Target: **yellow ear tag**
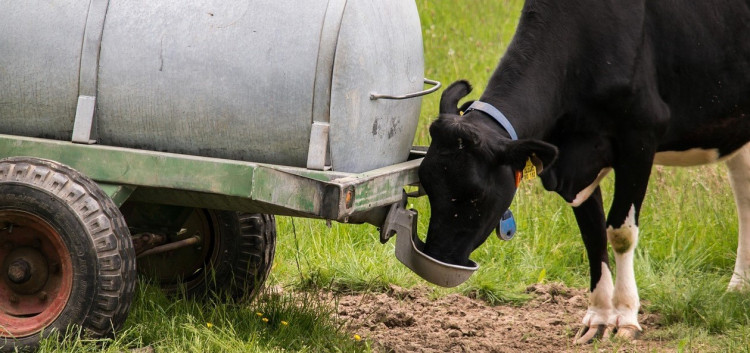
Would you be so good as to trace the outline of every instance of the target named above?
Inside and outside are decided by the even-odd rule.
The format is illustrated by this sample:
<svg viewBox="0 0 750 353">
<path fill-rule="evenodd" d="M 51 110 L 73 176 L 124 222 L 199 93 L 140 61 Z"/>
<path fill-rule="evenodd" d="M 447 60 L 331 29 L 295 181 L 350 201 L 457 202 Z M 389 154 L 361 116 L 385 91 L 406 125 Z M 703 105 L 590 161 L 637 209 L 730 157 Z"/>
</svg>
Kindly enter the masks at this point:
<svg viewBox="0 0 750 353">
<path fill-rule="evenodd" d="M 526 165 L 523 169 L 523 179 L 526 180 L 532 180 L 537 176 L 537 172 L 536 168 L 532 162 L 531 163 L 531 159 L 527 159 Z"/>
</svg>

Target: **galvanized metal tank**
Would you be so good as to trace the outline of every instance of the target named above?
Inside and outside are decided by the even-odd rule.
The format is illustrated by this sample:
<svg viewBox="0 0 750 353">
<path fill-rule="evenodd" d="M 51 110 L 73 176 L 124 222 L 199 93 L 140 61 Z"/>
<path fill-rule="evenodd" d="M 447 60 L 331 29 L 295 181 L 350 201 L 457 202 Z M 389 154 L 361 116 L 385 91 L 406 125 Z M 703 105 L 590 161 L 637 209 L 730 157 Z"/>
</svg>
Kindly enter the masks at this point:
<svg viewBox="0 0 750 353">
<path fill-rule="evenodd" d="M 338 171 L 360 172 L 406 160 L 417 125 L 421 99 L 397 100 L 369 99 L 372 92 L 396 94 L 418 91 L 423 87 L 423 52 L 420 23 L 414 0 L 307 0 L 303 1 L 249 0 L 113 1 L 105 0 L 0 0 L 0 133 L 63 140 L 74 138 L 74 124 L 78 135 L 100 144 L 321 169 L 327 165 Z"/>
</svg>

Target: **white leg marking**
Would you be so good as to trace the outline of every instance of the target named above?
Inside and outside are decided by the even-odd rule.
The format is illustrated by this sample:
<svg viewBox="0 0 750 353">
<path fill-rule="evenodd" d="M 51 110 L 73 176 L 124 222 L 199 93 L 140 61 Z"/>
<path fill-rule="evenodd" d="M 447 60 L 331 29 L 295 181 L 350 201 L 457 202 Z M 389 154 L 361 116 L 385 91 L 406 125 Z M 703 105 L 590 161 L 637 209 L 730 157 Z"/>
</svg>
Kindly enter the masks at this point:
<svg viewBox="0 0 750 353">
<path fill-rule="evenodd" d="M 597 177 L 592 184 L 584 189 L 577 193 L 576 198 L 569 204 L 573 207 L 577 207 L 587 200 L 596 189 L 600 183 L 613 168 L 603 168 L 599 173 Z"/>
<path fill-rule="evenodd" d="M 610 317 L 609 325 L 614 325 L 618 327 L 628 326 L 632 326 L 642 330 L 637 317 L 640 306 L 638 291 L 634 274 L 634 251 L 637 245 L 639 234 L 639 230 L 635 223 L 635 209 L 632 205 L 628 216 L 620 228 L 614 229 L 610 226 L 607 230 L 607 236 L 609 241 L 613 248 L 616 265 L 616 279 L 612 303 L 614 307 L 615 314 Z"/>
<path fill-rule="evenodd" d="M 747 144 L 726 163 L 729 171 L 730 183 L 734 193 L 739 221 L 739 227 L 738 246 L 736 262 L 733 275 L 728 286 L 728 290 L 750 290 L 750 144 Z"/>
<path fill-rule="evenodd" d="M 613 313 L 612 298 L 614 289 L 612 277 L 610 270 L 607 264 L 602 262 L 601 266 L 602 266 L 601 276 L 594 290 L 590 295 L 590 300 L 587 312 L 582 321 L 585 326 L 592 327 L 598 325 L 606 325 Z"/>
</svg>

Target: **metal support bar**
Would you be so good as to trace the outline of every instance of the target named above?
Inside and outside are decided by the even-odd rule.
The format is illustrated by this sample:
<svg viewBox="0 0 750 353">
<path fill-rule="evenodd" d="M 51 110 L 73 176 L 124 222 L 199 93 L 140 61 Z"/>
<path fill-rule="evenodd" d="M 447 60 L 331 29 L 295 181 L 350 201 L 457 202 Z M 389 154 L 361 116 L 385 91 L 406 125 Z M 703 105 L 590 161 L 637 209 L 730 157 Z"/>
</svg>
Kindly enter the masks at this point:
<svg viewBox="0 0 750 353">
<path fill-rule="evenodd" d="M 92 144 L 96 143 L 94 113 L 95 115 L 96 97 L 92 96 L 79 96 L 76 112 L 72 137 L 72 142 L 86 144 Z"/>
<path fill-rule="evenodd" d="M 418 215 L 416 211 L 412 210 L 406 210 L 405 207 L 408 199 L 405 194 L 402 201 L 394 203 L 390 208 L 383 224 L 380 228 L 380 241 L 384 244 L 392 237 L 397 234 L 401 235 L 404 237 L 410 237 L 416 230 Z"/>
<path fill-rule="evenodd" d="M 163 253 L 179 249 L 185 247 L 197 244 L 202 240 L 199 236 L 194 236 L 192 237 L 175 242 L 155 247 L 145 251 L 136 256 L 138 258 L 148 256 L 156 254 Z"/>
<path fill-rule="evenodd" d="M 109 0 L 91 0 L 90 4 L 82 43 L 79 76 L 79 95 L 72 137 L 72 142 L 86 144 L 92 144 L 96 142 L 97 136 L 97 129 L 95 117 L 97 82 L 101 41 Z"/>
<path fill-rule="evenodd" d="M 308 169 L 319 170 L 325 170 L 330 169 L 327 159 L 329 148 L 328 150 L 329 133 L 330 125 L 326 122 L 317 122 L 317 121 L 312 124 L 309 147 L 308 153 L 307 166 Z"/>
<path fill-rule="evenodd" d="M 324 170 L 330 169 L 329 135 L 330 111 L 330 103 L 334 61 L 338 38 L 344 11 L 347 0 L 329 0 L 320 35 L 313 94 L 312 123 L 307 163 L 307 169 Z"/>
<path fill-rule="evenodd" d="M 94 180 L 119 204 L 129 199 L 189 207 L 212 207 L 217 209 L 253 211 L 270 210 L 275 214 L 328 219 L 342 221 L 369 212 L 402 200 L 403 187 L 417 183 L 421 158 L 357 174 L 337 172 L 316 171 L 299 168 L 132 149 L 100 145 L 86 145 L 54 140 L 4 135 L 0 134 L 0 158 L 20 155 L 50 159 L 69 165 Z"/>
<path fill-rule="evenodd" d="M 98 182 L 99 187 L 112 199 L 116 206 L 121 207 L 138 187 L 133 186 L 113 184 Z"/>
</svg>

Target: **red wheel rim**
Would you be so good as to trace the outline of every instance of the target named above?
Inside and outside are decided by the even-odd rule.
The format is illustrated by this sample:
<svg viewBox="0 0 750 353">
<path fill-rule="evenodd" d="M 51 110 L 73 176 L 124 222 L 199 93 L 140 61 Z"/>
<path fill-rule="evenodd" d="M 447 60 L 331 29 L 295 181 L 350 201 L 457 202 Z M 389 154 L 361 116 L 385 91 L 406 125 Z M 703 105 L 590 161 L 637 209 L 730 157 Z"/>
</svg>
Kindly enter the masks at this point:
<svg viewBox="0 0 750 353">
<path fill-rule="evenodd" d="M 33 214 L 18 210 L 2 210 L 0 214 L 0 284 L 0 337 L 24 337 L 40 332 L 56 320 L 65 307 L 70 297 L 73 279 L 73 270 L 70 254 L 59 233 L 45 220 Z"/>
</svg>

